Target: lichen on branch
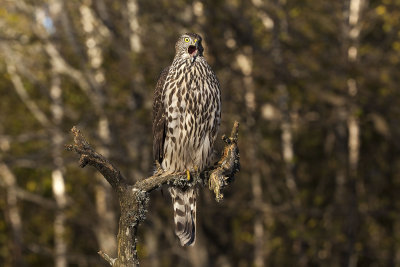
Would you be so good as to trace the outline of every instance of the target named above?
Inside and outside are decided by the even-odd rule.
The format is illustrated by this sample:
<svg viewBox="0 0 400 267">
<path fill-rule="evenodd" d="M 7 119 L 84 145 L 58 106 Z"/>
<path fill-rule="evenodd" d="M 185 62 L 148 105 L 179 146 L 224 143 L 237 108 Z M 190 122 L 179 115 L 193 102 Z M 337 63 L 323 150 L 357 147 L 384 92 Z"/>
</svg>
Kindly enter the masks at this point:
<svg viewBox="0 0 400 267">
<path fill-rule="evenodd" d="M 230 137 L 223 136 L 222 138 L 226 144 L 221 159 L 211 171 L 209 176 L 208 183 L 209 189 L 215 193 L 217 203 L 223 199 L 222 189 L 226 186 L 233 180 L 235 173 L 239 172 L 240 168 L 240 158 L 238 146 L 238 133 L 239 123 L 235 121 Z"/>
</svg>

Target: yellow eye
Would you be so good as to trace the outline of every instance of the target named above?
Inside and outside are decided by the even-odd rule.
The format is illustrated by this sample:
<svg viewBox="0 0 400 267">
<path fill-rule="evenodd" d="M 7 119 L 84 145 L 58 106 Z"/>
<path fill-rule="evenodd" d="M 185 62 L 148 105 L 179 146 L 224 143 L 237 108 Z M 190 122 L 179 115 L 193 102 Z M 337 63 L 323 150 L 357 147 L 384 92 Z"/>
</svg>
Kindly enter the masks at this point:
<svg viewBox="0 0 400 267">
<path fill-rule="evenodd" d="M 190 40 L 190 39 L 186 37 L 184 40 L 185 42 L 189 42 Z"/>
</svg>

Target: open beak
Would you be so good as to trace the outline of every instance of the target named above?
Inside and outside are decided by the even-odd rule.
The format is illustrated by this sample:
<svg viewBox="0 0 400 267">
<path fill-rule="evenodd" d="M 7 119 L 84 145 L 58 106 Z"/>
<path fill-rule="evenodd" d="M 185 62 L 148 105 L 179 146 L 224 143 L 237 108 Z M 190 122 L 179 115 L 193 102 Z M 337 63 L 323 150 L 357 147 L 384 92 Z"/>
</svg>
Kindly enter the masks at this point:
<svg viewBox="0 0 400 267">
<path fill-rule="evenodd" d="M 198 52 L 198 41 L 196 40 L 195 39 L 194 43 L 191 44 L 188 49 L 188 53 L 189 53 L 191 57 L 193 57 L 197 56 Z"/>
</svg>

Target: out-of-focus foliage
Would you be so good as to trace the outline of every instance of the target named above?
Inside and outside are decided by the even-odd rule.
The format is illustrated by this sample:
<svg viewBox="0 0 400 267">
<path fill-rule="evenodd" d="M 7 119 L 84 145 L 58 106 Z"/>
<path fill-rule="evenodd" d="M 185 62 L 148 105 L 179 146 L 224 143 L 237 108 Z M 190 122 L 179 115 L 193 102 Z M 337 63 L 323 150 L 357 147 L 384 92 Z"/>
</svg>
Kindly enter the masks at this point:
<svg viewBox="0 0 400 267">
<path fill-rule="evenodd" d="M 351 1 L 238 0 L 168 1 L 131 0 L 127 1 L 96 0 L 89 1 L 42 0 L 38 1 L 2 1 L 0 8 L 0 161 L 9 167 L 16 179 L 18 195 L 17 209 L 21 217 L 21 237 L 16 237 L 10 209 L 9 187 L 0 182 L 0 266 L 54 266 L 54 223 L 57 206 L 52 193 L 52 171 L 56 168 L 53 156 L 55 130 L 62 133 L 64 143 L 70 143 L 69 129 L 77 124 L 94 146 L 109 149 L 109 157 L 132 181 L 148 176 L 153 170 L 151 152 L 151 115 L 152 93 L 161 70 L 173 61 L 175 40 L 182 32 L 193 31 L 203 35 L 206 57 L 216 72 L 222 87 L 223 105 L 221 133 L 228 133 L 234 120 L 241 121 L 240 142 L 242 169 L 220 205 L 206 189 L 199 190 L 198 240 L 194 248 L 181 248 L 173 234 L 172 207 L 165 191 L 152 192 L 147 219 L 140 228 L 139 253 L 143 266 L 263 266 L 384 266 L 400 266 L 400 202 L 397 196 L 400 189 L 400 42 L 400 4 L 399 0 L 365 1 L 359 16 L 359 36 L 351 40 L 348 19 Z M 96 188 L 100 183 L 90 169 L 78 169 L 76 156 L 62 151 L 67 206 L 61 211 L 66 215 L 64 239 L 69 266 L 108 266 L 96 253 L 99 249 L 97 226 L 103 217 L 95 211 Z M 52 80 L 56 75 L 60 80 L 63 116 L 61 124 L 54 123 L 52 110 L 54 104 L 51 92 Z M 355 171 L 350 160 L 352 118 L 357 122 L 359 147 Z M 109 123 L 110 140 L 106 143 L 99 132 L 99 121 L 105 117 Z M 44 123 L 34 115 L 28 102 L 33 103 L 49 121 Z M 16 78 L 26 94 L 25 102 L 17 91 Z M 349 60 L 350 46 L 356 47 L 356 60 Z M 352 82 L 357 83 L 357 91 L 348 93 Z M 292 147 L 292 156 L 285 159 L 284 152 Z M 118 204 L 108 203 L 118 216 Z M 40 197 L 39 202 L 23 196 Z M 91 27 L 86 20 L 91 18 L 95 21 Z"/>
</svg>

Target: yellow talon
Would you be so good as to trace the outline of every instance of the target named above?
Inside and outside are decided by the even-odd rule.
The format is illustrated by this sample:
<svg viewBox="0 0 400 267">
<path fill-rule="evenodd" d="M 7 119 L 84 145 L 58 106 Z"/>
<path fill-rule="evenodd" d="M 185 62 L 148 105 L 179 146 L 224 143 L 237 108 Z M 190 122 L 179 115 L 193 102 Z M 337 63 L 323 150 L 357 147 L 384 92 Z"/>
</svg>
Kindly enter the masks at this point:
<svg viewBox="0 0 400 267">
<path fill-rule="evenodd" d="M 189 170 L 186 171 L 187 175 L 187 180 L 190 181 L 190 177 L 191 179 L 190 174 Z"/>
</svg>

